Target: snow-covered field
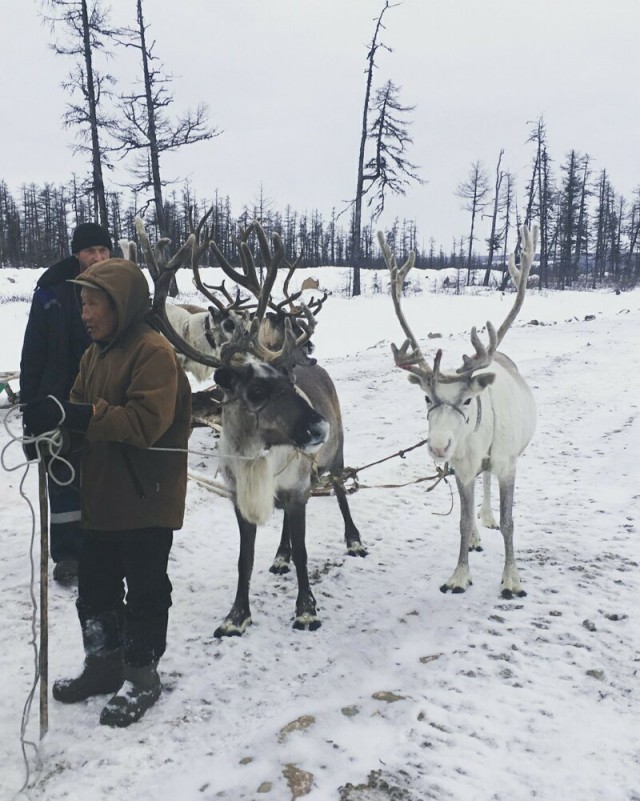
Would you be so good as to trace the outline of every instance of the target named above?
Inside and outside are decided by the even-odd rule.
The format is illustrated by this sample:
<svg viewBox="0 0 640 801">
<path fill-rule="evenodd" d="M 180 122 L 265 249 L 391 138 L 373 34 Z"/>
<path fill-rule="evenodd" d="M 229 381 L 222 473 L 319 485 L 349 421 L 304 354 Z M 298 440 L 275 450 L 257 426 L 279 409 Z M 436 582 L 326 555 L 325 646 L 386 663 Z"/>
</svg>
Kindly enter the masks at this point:
<svg viewBox="0 0 640 801">
<path fill-rule="evenodd" d="M 640 801 L 640 538 L 640 414 L 640 290 L 627 293 L 531 292 L 504 345 L 534 389 L 539 408 L 538 431 L 520 463 L 515 506 L 517 562 L 528 596 L 507 602 L 498 595 L 504 548 L 499 531 L 483 530 L 484 552 L 471 554 L 473 585 L 464 595 L 443 595 L 438 588 L 455 567 L 458 548 L 457 498 L 450 514 L 452 484 L 407 483 L 435 472 L 424 447 L 359 473 L 362 488 L 349 498 L 353 515 L 370 554 L 364 559 L 346 556 L 336 499 L 314 496 L 307 507 L 309 568 L 323 626 L 316 632 L 293 631 L 296 575 L 276 577 L 267 571 L 279 540 L 280 513 L 259 532 L 251 599 L 254 622 L 242 638 L 218 640 L 211 635 L 230 607 L 235 592 L 238 537 L 231 503 L 190 481 L 186 524 L 176 536 L 170 568 L 174 591 L 167 652 L 160 666 L 166 692 L 141 722 L 121 732 L 97 724 L 103 697 L 70 708 L 50 701 L 48 734 L 39 742 L 37 695 L 25 731 L 39 753 L 27 746 L 30 786 L 19 798 L 74 801 L 199 800 L 420 801 Z M 412 446 L 426 435 L 423 395 L 394 365 L 388 343 L 403 341 L 386 289 L 387 279 L 366 273 L 366 295 L 355 300 L 333 294 L 318 319 L 316 355 L 332 374 L 342 401 L 348 466 L 359 467 Z M 23 469 L 2 473 L 0 591 L 3 624 L 0 630 L 0 799 L 14 799 L 26 778 L 20 742 L 22 711 L 33 681 L 30 576 L 31 513 L 19 490 Z M 423 343 L 445 348 L 444 366 L 454 367 L 468 347 L 469 327 L 503 319 L 513 295 L 481 292 L 458 296 L 422 291 L 405 298 L 406 315 Z M 72 589 L 49 583 L 49 666 L 51 679 L 77 671 L 83 658 Z M 16 369 L 35 271 L 0 270 L 1 371 Z M 190 469 L 214 477 L 217 442 L 206 429 L 196 429 L 191 441 Z M 336 289 L 348 283 L 345 271 L 314 271 L 323 285 Z M 26 494 L 37 508 L 37 472 L 32 466 L 24 482 Z M 14 442 L 3 456 L 9 466 L 20 462 L 20 445 Z M 430 290 L 435 279 L 423 273 L 419 278 Z M 183 299 L 194 300 L 183 275 Z M 0 448 L 10 439 L 0 426 Z M 444 336 L 430 344 L 429 332 Z"/>
</svg>

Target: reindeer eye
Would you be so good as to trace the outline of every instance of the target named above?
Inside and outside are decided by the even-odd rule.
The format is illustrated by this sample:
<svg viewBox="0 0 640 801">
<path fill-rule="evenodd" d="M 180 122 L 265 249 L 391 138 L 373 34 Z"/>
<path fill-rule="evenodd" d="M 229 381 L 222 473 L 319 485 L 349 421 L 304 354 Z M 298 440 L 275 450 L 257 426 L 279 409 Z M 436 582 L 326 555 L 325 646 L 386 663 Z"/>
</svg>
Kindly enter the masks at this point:
<svg viewBox="0 0 640 801">
<path fill-rule="evenodd" d="M 464 401 L 464 405 L 467 406 L 471 403 L 472 399 L 473 398 L 470 398 Z"/>
<path fill-rule="evenodd" d="M 426 395 L 425 396 L 425 401 L 427 405 L 431 405 L 432 402 L 430 397 Z"/>
<path fill-rule="evenodd" d="M 232 333 L 235 329 L 235 322 L 230 318 L 228 318 L 223 321 L 222 326 L 223 331 L 228 333 Z"/>
<path fill-rule="evenodd" d="M 270 387 L 266 382 L 258 381 L 250 385 L 247 390 L 247 399 L 252 403 L 259 403 L 267 399 L 270 395 Z"/>
</svg>

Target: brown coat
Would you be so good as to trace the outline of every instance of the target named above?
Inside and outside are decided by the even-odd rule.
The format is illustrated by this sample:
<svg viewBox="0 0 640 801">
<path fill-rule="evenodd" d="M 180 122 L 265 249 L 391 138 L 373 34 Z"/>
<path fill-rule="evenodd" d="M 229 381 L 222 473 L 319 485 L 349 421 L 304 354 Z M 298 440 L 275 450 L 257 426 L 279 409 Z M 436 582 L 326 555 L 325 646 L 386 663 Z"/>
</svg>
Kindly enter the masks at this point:
<svg viewBox="0 0 640 801">
<path fill-rule="evenodd" d="M 93 342 L 82 357 L 79 374 L 70 395 L 71 402 L 94 404 L 95 411 L 88 428 L 83 451 L 81 477 L 83 526 L 95 530 L 122 530 L 152 527 L 180 528 L 183 522 L 187 476 L 187 452 L 155 451 L 151 447 L 187 450 L 191 419 L 191 392 L 189 382 L 169 342 L 143 320 L 150 307 L 146 277 L 134 263 L 120 259 L 111 259 L 88 268 L 80 277 L 83 283 L 105 290 L 115 302 L 119 322 L 115 340 L 108 344 Z"/>
</svg>

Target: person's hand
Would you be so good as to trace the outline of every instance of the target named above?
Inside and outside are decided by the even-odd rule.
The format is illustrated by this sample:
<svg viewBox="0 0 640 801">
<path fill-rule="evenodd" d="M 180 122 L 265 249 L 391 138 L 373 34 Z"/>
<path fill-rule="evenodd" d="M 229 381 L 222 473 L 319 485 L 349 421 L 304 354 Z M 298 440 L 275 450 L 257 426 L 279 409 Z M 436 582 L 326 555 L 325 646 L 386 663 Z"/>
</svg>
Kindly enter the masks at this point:
<svg viewBox="0 0 640 801">
<path fill-rule="evenodd" d="M 23 422 L 26 431 L 33 436 L 38 436 L 46 432 L 56 429 L 60 424 L 64 415 L 63 406 L 54 398 L 48 395 L 48 397 L 35 400 L 26 404 L 23 410 Z"/>
<path fill-rule="evenodd" d="M 45 398 L 39 399 L 26 404 L 23 410 L 23 421 L 26 431 L 35 436 L 55 429 L 62 425 L 69 430 L 73 431 L 86 432 L 93 413 L 93 406 L 89 404 L 75 404 L 68 401 L 59 402 L 50 395 Z"/>
</svg>

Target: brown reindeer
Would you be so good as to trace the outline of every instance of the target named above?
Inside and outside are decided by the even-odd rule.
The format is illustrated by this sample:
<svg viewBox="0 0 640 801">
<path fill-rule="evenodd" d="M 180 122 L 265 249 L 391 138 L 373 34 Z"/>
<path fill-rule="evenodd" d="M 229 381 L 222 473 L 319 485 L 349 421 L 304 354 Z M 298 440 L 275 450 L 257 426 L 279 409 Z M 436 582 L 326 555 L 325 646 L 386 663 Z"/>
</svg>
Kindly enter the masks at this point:
<svg viewBox="0 0 640 801">
<path fill-rule="evenodd" d="M 257 308 L 248 328 L 237 326 L 218 354 L 201 352 L 177 334 L 167 318 L 165 303 L 172 276 L 180 266 L 190 260 L 195 274 L 203 246 L 200 240 L 202 222 L 169 264 L 163 260 L 159 246 L 152 250 L 141 222 L 136 223 L 146 260 L 152 260 L 157 279 L 150 321 L 186 356 L 216 368 L 214 379 L 224 392 L 220 446 L 221 465 L 232 493 L 240 534 L 240 551 L 236 597 L 229 613 L 214 633 L 218 637 L 242 634 L 251 621 L 249 592 L 257 527 L 268 520 L 276 503 L 284 512 L 281 544 L 272 570 L 284 572 L 292 555 L 298 579 L 298 590 L 294 628 L 313 630 L 321 626 L 308 578 L 306 544 L 306 505 L 316 473 L 341 470 L 343 438 L 339 404 L 331 379 L 321 367 L 310 363 L 305 350 L 315 327 L 315 318 L 308 308 L 304 308 L 304 320 L 297 319 L 297 333 L 291 316 L 284 319 L 281 347 L 275 349 L 262 344 L 260 334 L 277 269 L 285 254 L 280 237 L 274 235 L 272 252 L 261 228 L 257 229 L 264 257 L 268 259 L 265 279 L 257 296 Z M 358 532 L 348 514 L 352 529 L 345 518 L 347 542 L 351 552 L 364 555 Z M 346 505 L 346 498 L 337 497 L 342 508 Z"/>
</svg>

